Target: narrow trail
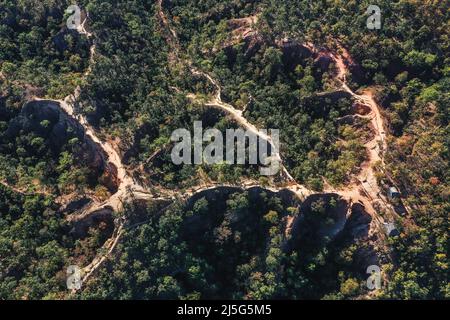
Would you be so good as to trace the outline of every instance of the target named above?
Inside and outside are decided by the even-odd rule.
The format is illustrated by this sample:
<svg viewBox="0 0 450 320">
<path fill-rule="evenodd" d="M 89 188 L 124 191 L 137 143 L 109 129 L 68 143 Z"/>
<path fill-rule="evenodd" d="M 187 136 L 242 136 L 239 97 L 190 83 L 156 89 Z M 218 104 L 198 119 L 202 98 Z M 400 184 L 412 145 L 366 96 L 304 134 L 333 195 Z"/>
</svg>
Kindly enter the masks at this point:
<svg viewBox="0 0 450 320">
<path fill-rule="evenodd" d="M 51 102 L 57 104 L 62 110 L 66 114 L 80 124 L 83 128 L 86 135 L 94 142 L 100 153 L 106 166 L 113 166 L 117 174 L 118 187 L 116 192 L 106 201 L 99 203 L 94 201 L 91 205 L 81 211 L 67 217 L 68 222 L 75 222 L 80 221 L 92 214 L 101 210 L 110 210 L 117 213 L 123 210 L 124 204 L 132 200 L 167 200 L 167 197 L 159 197 L 154 195 L 138 183 L 128 174 L 126 166 L 123 163 L 121 157 L 114 147 L 110 142 L 101 140 L 95 131 L 88 122 L 85 116 L 77 111 L 75 106 L 80 94 L 80 87 L 76 87 L 75 92 L 62 100 L 46 99 L 34 97 L 29 101 Z M 83 278 L 83 282 L 87 281 L 90 276 L 99 268 L 116 246 L 123 232 L 124 222 L 123 218 L 117 218 L 113 236 L 104 243 L 100 250 L 107 253 L 102 253 L 96 256 L 93 261 L 82 269 Z M 90 74 L 96 51 L 96 46 L 94 42 L 90 49 L 89 65 L 84 75 L 86 77 Z M 90 32 L 86 31 L 85 26 L 89 14 L 78 28 L 78 32 L 89 38 L 93 36 Z"/>
<path fill-rule="evenodd" d="M 32 101 L 52 102 L 58 104 L 65 113 L 77 121 L 82 126 L 85 131 L 85 134 L 97 145 L 99 150 L 104 152 L 106 156 L 103 160 L 106 165 L 112 165 L 117 171 L 118 190 L 107 200 L 101 203 L 95 203 L 81 215 L 78 214 L 68 220 L 81 220 L 87 215 L 103 208 L 110 207 L 113 211 L 118 212 L 123 209 L 123 203 L 126 202 L 131 192 L 137 191 L 135 192 L 146 193 L 145 189 L 140 185 L 128 174 L 127 169 L 123 163 L 119 154 L 115 149 L 112 144 L 107 141 L 102 141 L 97 135 L 94 129 L 89 124 L 85 116 L 74 111 L 74 105 L 79 95 L 79 88 L 77 88 L 74 94 L 70 95 L 63 100 L 44 99 L 36 97 L 33 98 Z"/>
<path fill-rule="evenodd" d="M 336 193 L 351 203 L 359 202 L 364 205 L 366 211 L 376 220 L 378 232 L 383 221 L 373 204 L 380 201 L 381 197 L 380 189 L 377 183 L 373 165 L 383 161 L 382 153 L 387 147 L 383 121 L 379 105 L 374 101 L 372 90 L 366 90 L 360 95 L 353 92 L 346 83 L 346 76 L 348 69 L 343 56 L 330 53 L 330 55 L 335 62 L 337 69 L 336 78 L 342 83 L 342 89 L 351 94 L 353 98 L 371 109 L 370 118 L 376 133 L 375 137 L 365 144 L 369 158 L 362 164 L 360 172 L 347 187 L 339 189 L 328 187 L 321 193 Z M 118 190 L 108 199 L 101 203 L 95 203 L 83 211 L 70 218 L 74 221 L 82 219 L 99 210 L 108 208 L 116 213 L 122 211 L 125 203 L 133 199 L 173 201 L 177 198 L 175 192 L 161 197 L 155 196 L 134 180 L 129 174 L 119 154 L 110 142 L 101 140 L 83 115 L 74 110 L 75 101 L 79 98 L 80 89 L 78 87 L 74 94 L 70 95 L 63 100 L 35 99 L 51 101 L 59 104 L 65 113 L 77 120 L 84 129 L 86 134 L 106 155 L 105 163 L 109 163 L 117 169 Z M 193 75 L 205 77 L 216 89 L 215 97 L 205 105 L 220 108 L 232 116 L 241 126 L 270 143 L 281 166 L 282 173 L 288 182 L 286 187 L 267 187 L 251 181 L 247 181 L 240 185 L 216 184 L 210 184 L 199 187 L 192 188 L 183 193 L 182 199 L 187 200 L 196 194 L 212 189 L 222 187 L 232 187 L 246 189 L 258 187 L 274 192 L 289 190 L 303 200 L 310 195 L 318 193 L 298 184 L 283 164 L 279 150 L 274 144 L 271 137 L 251 123 L 243 116 L 243 112 L 222 101 L 221 85 L 208 74 L 195 68 L 190 61 L 185 61 Z M 125 218 L 121 217 L 116 219 L 116 226 L 112 237 L 105 242 L 99 254 L 83 270 L 83 283 L 89 279 L 115 249 L 124 230 L 134 226 L 126 226 Z M 173 49 L 171 53 L 172 59 L 178 59 L 180 48 L 176 31 L 172 28 L 163 10 L 163 0 L 158 0 L 158 15 L 163 25 L 169 30 L 168 39 Z M 90 64 L 84 76 L 89 76 L 94 61 L 95 43 L 90 48 Z M 88 16 L 77 31 L 91 39 L 92 34 L 86 31 L 85 26 Z M 316 49 L 312 45 L 312 51 Z"/>
<path fill-rule="evenodd" d="M 216 88 L 216 94 L 213 100 L 209 101 L 204 105 L 212 107 L 217 107 L 223 110 L 227 113 L 231 115 L 239 124 L 249 132 L 253 133 L 261 139 L 267 141 L 270 145 L 273 155 L 274 159 L 279 163 L 281 171 L 291 183 L 296 181 L 288 171 L 284 165 L 280 153 L 279 146 L 276 146 L 271 136 L 264 132 L 260 130 L 254 125 L 247 120 L 243 115 L 243 111 L 239 110 L 235 108 L 231 105 L 222 101 L 221 96 L 221 88 L 219 84 L 209 75 L 192 67 L 191 68 L 191 72 L 195 75 L 204 77 L 210 81 Z M 306 187 L 299 185 L 297 186 L 306 192 L 311 192 Z"/>
<path fill-rule="evenodd" d="M 383 161 L 382 153 L 387 147 L 383 118 L 382 119 L 380 108 L 373 98 L 373 92 L 369 90 L 364 91 L 362 95 L 355 94 L 348 86 L 346 82 L 347 67 L 342 56 L 330 54 L 336 64 L 337 70 L 336 78 L 342 83 L 342 89 L 350 93 L 353 98 L 364 105 L 369 106 L 371 111 L 368 117 L 372 123 L 376 133 L 375 137 L 365 144 L 368 155 L 368 159 L 362 164 L 360 173 L 354 178 L 352 183 L 345 188 L 339 189 L 328 187 L 321 193 L 336 193 L 348 201 L 350 205 L 357 202 L 361 203 L 369 214 L 374 218 L 376 232 L 383 234 L 381 230 L 383 220 L 374 207 L 374 203 L 382 203 L 385 207 L 387 204 L 382 198 L 372 165 Z M 274 145 L 270 136 L 260 130 L 243 116 L 243 112 L 222 101 L 220 84 L 208 74 L 195 68 L 190 61 L 185 61 L 193 75 L 205 77 L 216 89 L 215 97 L 205 105 L 220 108 L 232 116 L 241 126 L 270 143 L 281 166 L 282 172 L 289 182 L 286 187 L 273 187 L 261 186 L 257 183 L 252 181 L 246 181 L 240 185 L 211 183 L 200 187 L 195 187 L 185 191 L 180 199 L 186 201 L 193 196 L 202 192 L 223 187 L 240 188 L 244 190 L 259 187 L 276 193 L 287 189 L 295 194 L 302 200 L 311 195 L 317 193 L 302 185 L 298 184 L 282 163 L 282 159 L 278 149 Z M 171 200 L 171 206 L 177 197 L 175 192 L 163 197 L 155 197 L 132 179 L 127 173 L 127 169 L 123 164 L 119 155 L 111 144 L 100 140 L 83 116 L 77 115 L 77 119 L 86 130 L 86 132 L 106 153 L 110 162 L 116 166 L 120 183 L 118 191 L 109 200 L 90 209 L 85 214 L 87 215 L 99 209 L 111 206 L 113 210 L 117 212 L 123 209 L 123 203 L 130 200 L 130 194 L 134 199 L 153 200 Z M 87 281 L 90 276 L 95 272 L 115 249 L 124 230 L 141 225 L 145 222 L 127 226 L 124 218 L 121 217 L 112 237 L 105 242 L 102 250 L 106 252 L 96 256 L 90 264 L 83 269 L 84 273 L 83 282 Z M 174 60 L 179 60 L 179 45 L 177 33 L 170 25 L 162 6 L 163 0 L 158 0 L 158 14 L 163 26 L 169 31 L 169 41 L 173 49 L 170 54 L 169 59 Z M 61 105 L 67 113 L 73 115 L 73 97 L 67 97 Z M 84 29 L 85 20 L 80 31 L 90 37 L 92 35 Z M 95 52 L 95 44 L 91 50 L 91 63 Z M 188 93 L 191 98 L 196 96 Z M 90 66 L 86 74 L 90 73 Z"/>
<path fill-rule="evenodd" d="M 39 195 L 46 196 L 51 195 L 50 192 L 40 191 L 29 191 L 23 188 L 19 188 L 6 182 L 7 181 L 0 181 L 0 185 L 2 185 L 8 189 L 9 189 L 16 193 L 20 194 L 24 196 L 28 196 Z"/>
<path fill-rule="evenodd" d="M 387 149 L 387 145 L 384 121 L 381 114 L 381 108 L 376 102 L 373 95 L 373 90 L 369 88 L 364 90 L 361 94 L 357 94 L 350 89 L 346 81 L 346 76 L 349 71 L 347 66 L 344 60 L 352 60 L 349 54 L 344 48 L 340 48 L 343 53 L 342 55 L 329 54 L 335 63 L 337 70 L 337 79 L 341 84 L 341 88 L 347 92 L 358 102 L 370 108 L 370 113 L 363 117 L 369 119 L 375 134 L 373 138 L 364 144 L 367 154 L 367 159 L 362 163 L 360 172 L 353 178 L 351 183 L 345 187 L 337 189 L 328 187 L 327 192 L 334 192 L 350 202 L 362 204 L 367 212 L 371 215 L 376 222 L 376 230 L 383 238 L 387 237 L 382 229 L 385 222 L 384 218 L 379 213 L 378 208 L 383 208 L 392 212 L 392 207 L 383 195 L 377 180 L 374 167 L 378 164 L 384 165 L 384 153 Z"/>
<path fill-rule="evenodd" d="M 383 163 L 383 153 L 387 148 L 386 136 L 384 128 L 384 123 L 381 113 L 381 109 L 374 99 L 372 90 L 368 89 L 360 95 L 353 92 L 346 83 L 346 76 L 349 71 L 347 66 L 344 60 L 351 60 L 349 53 L 342 47 L 343 54 L 328 53 L 336 65 L 337 71 L 336 78 L 341 84 L 342 89 L 349 93 L 356 101 L 369 107 L 371 111 L 368 117 L 372 124 L 375 131 L 375 137 L 365 144 L 367 152 L 367 160 L 361 165 L 361 169 L 358 175 L 352 179 L 352 182 L 344 188 L 334 188 L 327 185 L 323 191 L 325 193 L 336 193 L 351 203 L 359 203 L 363 204 L 368 213 L 376 220 L 379 232 L 384 221 L 378 213 L 374 206 L 375 202 L 385 207 L 390 207 L 381 194 L 381 190 L 378 184 L 373 167 L 379 162 Z M 190 61 L 186 61 L 193 75 L 202 76 L 206 78 L 216 89 L 215 97 L 210 101 L 206 103 L 206 106 L 217 107 L 225 111 L 233 117 L 240 125 L 267 141 L 273 146 L 272 139 L 259 130 L 244 117 L 242 111 L 235 108 L 231 105 L 222 101 L 221 96 L 221 88 L 217 80 L 208 74 L 195 68 Z M 317 193 L 300 184 L 298 184 L 282 163 L 282 159 L 278 149 L 276 147 L 276 156 L 282 166 L 282 172 L 287 177 L 288 183 L 288 187 L 282 188 L 292 191 L 302 199 L 309 195 Z M 171 26 L 164 12 L 162 4 L 163 0 L 158 0 L 159 14 L 162 23 L 170 32 L 169 44 L 178 57 L 180 48 L 177 33 Z M 314 54 L 320 52 L 310 41 L 304 45 L 309 48 Z M 196 97 L 192 94 L 188 94 L 189 98 Z"/>
<path fill-rule="evenodd" d="M 261 139 L 267 141 L 270 145 L 273 155 L 272 161 L 274 160 L 278 162 L 281 171 L 288 181 L 288 185 L 283 189 L 287 189 L 298 195 L 302 199 L 303 199 L 312 194 L 316 193 L 305 186 L 297 183 L 293 177 L 289 172 L 283 163 L 279 148 L 279 147 L 274 144 L 272 137 L 267 134 L 267 133 L 260 130 L 253 124 L 248 121 L 243 115 L 243 111 L 236 109 L 231 105 L 222 101 L 221 96 L 221 86 L 209 75 L 192 67 L 191 68 L 192 74 L 203 76 L 211 82 L 217 89 L 214 99 L 206 103 L 205 106 L 217 107 L 224 111 L 233 117 L 237 122 L 240 125 L 249 132 L 253 133 Z"/>
<path fill-rule="evenodd" d="M 242 127 L 256 135 L 270 144 L 273 156 L 272 157 L 272 161 L 277 161 L 280 166 L 282 174 L 286 177 L 289 182 L 288 186 L 283 189 L 288 189 L 296 194 L 303 199 L 308 196 L 315 193 L 315 192 L 307 188 L 306 186 L 298 184 L 286 168 L 281 157 L 279 147 L 275 146 L 274 142 L 270 136 L 260 130 L 243 116 L 243 111 L 236 109 L 233 106 L 222 101 L 221 85 L 207 73 L 197 69 L 190 60 L 183 61 L 189 68 L 193 75 L 205 77 L 216 89 L 215 97 L 205 105 L 207 106 L 220 108 L 232 116 Z M 172 28 L 167 17 L 164 12 L 163 7 L 163 0 L 158 0 L 158 15 L 160 18 L 162 24 L 169 32 L 169 37 L 168 41 L 173 50 L 171 52 L 178 60 L 180 47 L 176 30 Z M 187 97 L 196 99 L 194 94 L 188 94 Z"/>
<path fill-rule="evenodd" d="M 84 275 L 81 281 L 84 283 L 91 277 L 106 260 L 110 254 L 114 251 L 123 233 L 124 229 L 124 223 L 122 222 L 115 231 L 113 237 L 107 240 L 104 245 L 102 249 L 104 248 L 107 250 L 106 253 L 96 256 L 92 262 L 87 266 L 83 268 L 83 273 Z"/>
</svg>

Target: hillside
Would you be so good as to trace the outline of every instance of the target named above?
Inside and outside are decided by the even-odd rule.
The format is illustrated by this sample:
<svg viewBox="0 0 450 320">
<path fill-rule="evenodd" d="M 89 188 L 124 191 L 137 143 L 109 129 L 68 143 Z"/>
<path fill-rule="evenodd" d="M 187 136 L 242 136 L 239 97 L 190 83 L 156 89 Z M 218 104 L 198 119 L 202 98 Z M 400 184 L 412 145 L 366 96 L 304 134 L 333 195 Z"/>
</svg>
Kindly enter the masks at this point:
<svg viewBox="0 0 450 320">
<path fill-rule="evenodd" d="M 75 30 L 67 27 L 69 1 L 3 1 L 0 10 L 0 299 L 448 299 L 450 295 L 448 258 L 449 168 L 449 5 L 444 1 L 376 1 L 382 12 L 381 29 L 367 28 L 369 1 L 239 0 L 160 0 L 80 1 L 80 24 Z M 197 139 L 197 123 L 217 140 L 240 128 L 261 143 L 254 147 L 251 139 L 218 144 L 213 158 L 230 146 L 246 151 L 241 164 L 229 162 L 228 148 L 219 162 L 207 162 L 208 138 Z M 176 163 L 173 156 L 178 144 L 172 137 L 182 131 L 192 142 L 182 153 L 189 163 Z M 82 287 L 67 290 L 67 267 L 80 267 Z M 381 287 L 374 289 L 366 286 L 370 266 L 381 268 Z M 261 163 L 251 162 L 255 153 Z M 276 171 L 267 170 L 274 163 Z"/>
</svg>

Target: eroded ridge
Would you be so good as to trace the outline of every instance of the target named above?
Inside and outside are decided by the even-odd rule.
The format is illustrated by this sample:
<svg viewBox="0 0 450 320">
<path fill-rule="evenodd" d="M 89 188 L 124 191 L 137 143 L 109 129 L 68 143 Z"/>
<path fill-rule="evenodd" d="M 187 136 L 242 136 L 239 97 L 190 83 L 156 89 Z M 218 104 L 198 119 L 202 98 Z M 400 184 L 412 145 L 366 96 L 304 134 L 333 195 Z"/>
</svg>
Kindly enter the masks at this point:
<svg viewBox="0 0 450 320">
<path fill-rule="evenodd" d="M 361 94 L 354 93 L 349 87 L 346 81 L 346 75 L 349 71 L 345 61 L 351 57 L 343 50 L 344 54 L 329 53 L 336 66 L 336 78 L 341 84 L 341 89 L 349 93 L 354 99 L 370 108 L 369 118 L 375 130 L 375 137 L 365 144 L 368 156 L 367 160 L 362 164 L 360 172 L 346 188 L 338 189 L 327 186 L 322 193 L 335 193 L 351 203 L 359 202 L 364 205 L 365 209 L 374 219 L 375 224 L 374 228 L 380 231 L 382 219 L 375 208 L 374 203 L 387 204 L 382 197 L 375 175 L 374 166 L 383 162 L 383 152 L 387 149 L 386 136 L 380 106 L 375 102 L 372 89 L 367 89 Z M 109 199 L 100 203 L 95 202 L 86 208 L 68 217 L 69 221 L 76 222 L 82 220 L 98 211 L 107 210 L 118 213 L 124 210 L 124 204 L 136 199 L 143 200 L 159 200 L 173 202 L 176 197 L 175 193 L 164 196 L 155 196 L 144 187 L 134 180 L 127 167 L 123 164 L 121 156 L 111 142 L 100 139 L 83 114 L 77 112 L 76 103 L 80 94 L 79 86 L 73 94 L 69 95 L 63 100 L 54 100 L 34 98 L 35 101 L 51 101 L 58 104 L 63 111 L 70 117 L 76 120 L 84 129 L 86 134 L 106 156 L 104 161 L 117 169 L 118 190 Z M 205 191 L 226 186 L 248 189 L 258 187 L 275 192 L 289 190 L 302 200 L 309 196 L 318 193 L 296 182 L 284 165 L 280 151 L 274 144 L 270 136 L 259 129 L 245 118 L 242 111 L 223 101 L 220 83 L 210 75 L 194 67 L 190 61 L 181 61 L 188 65 L 192 75 L 206 78 L 216 89 L 213 98 L 204 105 L 219 108 L 230 115 L 244 128 L 270 143 L 275 156 L 280 164 L 283 177 L 288 181 L 284 187 L 263 187 L 253 181 L 248 181 L 240 185 L 224 185 L 212 184 L 187 190 L 181 198 L 185 200 Z M 116 218 L 115 229 L 111 238 L 104 243 L 101 253 L 94 258 L 92 262 L 83 268 L 83 281 L 87 281 L 92 274 L 96 271 L 114 250 L 121 236 L 126 228 L 126 217 Z M 176 31 L 172 28 L 163 10 L 162 0 L 158 0 L 159 11 L 158 15 L 162 24 L 169 31 L 167 40 L 172 48 L 175 58 L 181 60 L 179 52 L 180 48 Z M 84 76 L 89 75 L 96 51 L 94 41 L 90 50 L 90 64 Z M 88 15 L 78 31 L 89 38 L 93 37 L 92 33 L 86 31 L 85 26 Z M 313 44 L 306 43 L 313 52 L 318 50 Z M 195 99 L 195 95 L 187 94 L 191 98 Z"/>
<path fill-rule="evenodd" d="M 353 60 L 346 49 L 341 47 L 341 54 L 325 51 L 335 64 L 336 72 L 335 78 L 342 85 L 339 89 L 347 92 L 358 102 L 370 108 L 370 112 L 368 116 L 375 131 L 374 137 L 365 144 L 367 159 L 361 166 L 359 174 L 355 177 L 351 181 L 346 187 L 337 189 L 326 184 L 323 193 L 335 193 L 351 203 L 361 203 L 374 219 L 376 223 L 375 228 L 383 235 L 381 228 L 384 221 L 375 208 L 375 204 L 390 210 L 390 206 L 382 194 L 375 175 L 374 167 L 379 163 L 383 164 L 383 154 L 387 149 L 385 126 L 380 107 L 374 98 L 373 89 L 367 89 L 361 94 L 357 94 L 351 90 L 346 81 L 346 75 L 350 72 L 346 62 Z M 205 77 L 216 89 L 215 94 L 211 101 L 207 102 L 205 106 L 217 107 L 229 114 L 242 126 L 272 144 L 270 137 L 266 137 L 263 133 L 245 118 L 242 111 L 235 108 L 231 105 L 222 101 L 221 96 L 221 87 L 218 81 L 208 74 L 194 67 L 191 61 L 183 61 L 188 65 L 192 75 Z M 307 196 L 318 193 L 297 182 L 282 163 L 282 158 L 277 148 L 276 156 L 282 166 L 283 175 L 287 178 L 288 184 L 284 189 L 289 189 L 303 199 Z M 178 57 L 180 48 L 177 33 L 171 26 L 163 10 L 163 0 L 158 0 L 160 22 L 170 33 L 167 41 Z M 314 53 L 318 53 L 319 49 L 311 42 L 303 44 Z M 188 97 L 195 99 L 195 94 L 189 93 Z"/>
</svg>

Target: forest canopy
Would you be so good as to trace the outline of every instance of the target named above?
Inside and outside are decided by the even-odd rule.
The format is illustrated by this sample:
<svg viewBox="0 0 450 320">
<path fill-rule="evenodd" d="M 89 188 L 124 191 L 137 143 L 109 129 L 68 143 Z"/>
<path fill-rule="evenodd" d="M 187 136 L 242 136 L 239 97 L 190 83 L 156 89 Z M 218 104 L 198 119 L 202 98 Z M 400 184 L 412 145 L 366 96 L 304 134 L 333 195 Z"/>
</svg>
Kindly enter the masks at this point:
<svg viewBox="0 0 450 320">
<path fill-rule="evenodd" d="M 69 0 L 0 1 L 0 299 L 446 299 L 450 297 L 448 250 L 450 111 L 449 5 L 447 1 L 221 0 L 117 0 L 79 0 L 83 29 L 67 29 Z M 242 118 L 256 128 L 280 128 L 280 155 L 285 170 L 275 177 L 262 177 L 256 165 L 175 165 L 170 158 L 172 131 L 182 127 L 191 131 L 195 120 L 220 131 L 242 127 Z M 100 257 L 106 257 L 78 293 L 66 289 L 68 265 L 89 266 Z M 383 270 L 383 288 L 371 293 L 365 285 L 368 264 L 379 264 Z M 381 8 L 381 27 L 373 30 L 367 27 L 369 4 Z M 368 211 L 367 204 L 377 203 L 362 187 L 369 184 L 380 186 L 375 195 L 383 200 Z M 363 97 L 374 99 L 379 115 L 366 108 Z M 388 233 L 380 220 L 395 226 L 395 236 Z M 372 145 L 376 132 L 386 139 Z M 390 191 L 395 186 L 400 198 L 394 200 Z M 386 125 L 374 128 L 374 116 Z M 342 195 L 369 201 L 346 201 Z M 362 174 L 373 169 L 373 180 Z M 311 190 L 312 196 L 302 194 L 303 189 Z M 286 171 L 293 177 L 286 183 Z M 195 192 L 209 186 L 212 190 Z"/>
</svg>

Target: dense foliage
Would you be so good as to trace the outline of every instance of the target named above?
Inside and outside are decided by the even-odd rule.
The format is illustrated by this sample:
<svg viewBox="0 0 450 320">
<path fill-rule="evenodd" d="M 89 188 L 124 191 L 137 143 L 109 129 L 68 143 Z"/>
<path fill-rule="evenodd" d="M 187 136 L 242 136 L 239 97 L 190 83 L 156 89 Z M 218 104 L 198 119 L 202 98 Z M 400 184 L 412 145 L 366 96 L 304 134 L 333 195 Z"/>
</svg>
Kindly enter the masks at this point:
<svg viewBox="0 0 450 320">
<path fill-rule="evenodd" d="M 0 10 L 0 92 L 7 95 L 8 104 L 19 107 L 23 93 L 47 95 L 54 98 L 61 98 L 73 92 L 76 85 L 80 84 L 82 75 L 87 66 L 89 54 L 89 43 L 86 37 L 81 36 L 74 30 L 68 30 L 65 26 L 65 11 L 68 6 L 69 1 L 35 1 L 1 1 Z"/>
<path fill-rule="evenodd" d="M 65 27 L 67 1 L 0 1 L 0 298 L 31 299 L 65 297 L 65 268 L 72 263 L 84 265 L 90 262 L 107 235 L 98 225 L 82 237 L 75 236 L 64 212 L 55 201 L 58 196 L 94 194 L 102 200 L 112 190 L 106 190 L 103 164 L 94 161 L 96 155 L 81 129 L 50 108 L 37 109 L 27 102 L 34 96 L 62 99 L 80 86 L 80 110 L 103 139 L 116 143 L 129 170 L 148 186 L 176 191 L 211 181 L 238 183 L 244 179 L 261 180 L 255 167 L 226 165 L 176 166 L 170 160 L 170 135 L 177 127 L 192 130 L 194 120 L 203 120 L 204 127 L 222 130 L 238 125 L 223 113 L 204 106 L 216 90 L 204 78 L 191 75 L 187 62 L 215 77 L 222 88 L 222 99 L 241 110 L 246 118 L 259 128 L 279 128 L 281 132 L 281 155 L 296 181 L 320 191 L 325 181 L 336 187 L 345 185 L 367 157 L 363 144 L 371 133 L 365 119 L 346 123 L 340 120 L 353 112 L 353 100 L 348 94 L 329 95 L 341 86 L 335 79 L 335 66 L 325 59 L 314 59 L 302 44 L 308 42 L 335 53 L 346 47 L 353 61 L 347 79 L 353 90 L 369 89 L 383 108 L 389 147 L 379 170 L 379 184 L 399 186 L 408 214 L 395 220 L 400 236 L 388 238 L 392 261 L 384 268 L 386 282 L 378 297 L 399 299 L 450 298 L 448 255 L 449 172 L 449 7 L 447 1 L 227 0 L 182 0 L 162 1 L 169 23 L 178 34 L 180 48 L 174 48 L 160 19 L 156 0 L 84 0 L 79 3 L 89 14 L 87 28 L 93 35 L 91 39 Z M 304 233 L 285 236 L 287 218 L 297 216 L 297 204 L 288 203 L 274 195 L 236 192 L 187 204 L 177 203 L 161 213 L 148 203 L 145 210 L 128 207 L 123 216 L 146 215 L 148 223 L 127 229 L 115 252 L 82 292 L 80 298 L 190 298 L 321 298 L 338 299 L 359 297 L 367 293 L 364 287 L 366 261 L 358 257 L 373 250 L 366 241 L 346 236 L 322 237 L 323 226 L 333 225 L 337 199 L 314 202 L 304 215 Z M 381 7 L 382 29 L 368 30 L 366 8 L 373 3 Z M 94 61 L 89 61 L 89 47 L 95 43 Z M 161 151 L 151 162 L 146 160 Z"/>
<path fill-rule="evenodd" d="M 90 233 L 80 238 L 71 232 L 72 228 L 59 210 L 59 206 L 49 196 L 29 195 L 18 194 L 0 185 L 0 293 L 0 299 L 50 299 L 63 298 L 66 291 L 66 270 L 69 265 L 83 264 L 92 259 L 94 251 L 106 240 L 100 232 L 101 226 L 92 226 Z"/>
<path fill-rule="evenodd" d="M 257 4 L 252 1 L 188 1 L 171 1 L 167 6 L 174 24 L 179 32 L 182 45 L 195 59 L 198 64 L 216 74 L 224 86 L 227 99 L 239 107 L 252 100 L 247 116 L 255 122 L 263 125 L 280 123 L 290 140 L 286 142 L 284 153 L 289 161 L 294 158 L 292 171 L 299 180 L 320 187 L 320 177 L 324 176 L 336 184 L 349 174 L 341 167 L 346 164 L 356 165 L 358 151 L 338 153 L 325 143 L 333 140 L 336 126 L 326 126 L 327 114 L 319 114 L 321 123 L 309 126 L 308 121 L 314 114 L 310 108 L 300 122 L 295 121 L 302 115 L 292 110 L 302 109 L 301 101 L 315 92 L 330 89 L 327 73 L 321 74 L 306 60 L 290 73 L 283 61 L 284 52 L 276 40 L 287 38 L 310 42 L 336 50 L 341 46 L 348 49 L 356 65 L 349 76 L 353 87 L 368 85 L 376 88 L 376 99 L 382 104 L 391 135 L 386 156 L 386 169 L 379 179 L 388 184 L 395 182 L 405 197 L 411 216 L 398 221 L 402 236 L 391 241 L 397 260 L 392 267 L 391 282 L 384 295 L 390 298 L 444 298 L 449 296 L 448 236 L 449 188 L 448 164 L 449 154 L 449 31 L 448 27 L 449 11 L 447 2 L 391 1 L 275 1 L 267 0 Z M 241 42 L 217 51 L 235 28 L 227 24 L 228 19 L 249 17 L 256 14 L 259 20 L 253 28 L 264 41 L 254 54 L 249 54 L 249 45 Z M 370 30 L 365 26 L 369 15 L 366 10 L 373 3 L 381 8 L 382 26 L 380 30 Z M 315 134 L 323 131 L 320 144 Z M 337 163 L 323 164 L 332 160 L 333 153 Z M 307 108 L 315 105 L 308 99 Z M 321 102 L 325 110 L 332 110 Z M 331 169 L 338 167 L 337 174 Z M 323 152 L 328 148 L 334 152 Z"/>
<path fill-rule="evenodd" d="M 126 232 L 114 258 L 109 260 L 97 279 L 88 282 L 80 298 L 123 299 L 218 299 L 321 298 L 327 293 L 329 298 L 349 297 L 364 293 L 365 275 L 356 262 L 357 252 L 365 247 L 364 242 L 355 242 L 346 237 L 335 238 L 324 234 L 323 225 L 332 225 L 336 222 L 330 213 L 338 204 L 334 198 L 320 199 L 312 203 L 311 209 L 304 208 L 307 213 L 305 221 L 301 222 L 302 235 L 299 239 L 287 237 L 284 231 L 289 217 L 295 219 L 298 213 L 295 202 L 283 200 L 278 196 L 256 190 L 245 192 L 217 190 L 198 198 L 190 205 L 175 204 L 169 209 L 157 215 L 150 206 L 144 214 L 150 217 L 148 223 L 135 227 L 131 226 Z M 126 215 L 137 214 L 130 209 Z"/>
</svg>

